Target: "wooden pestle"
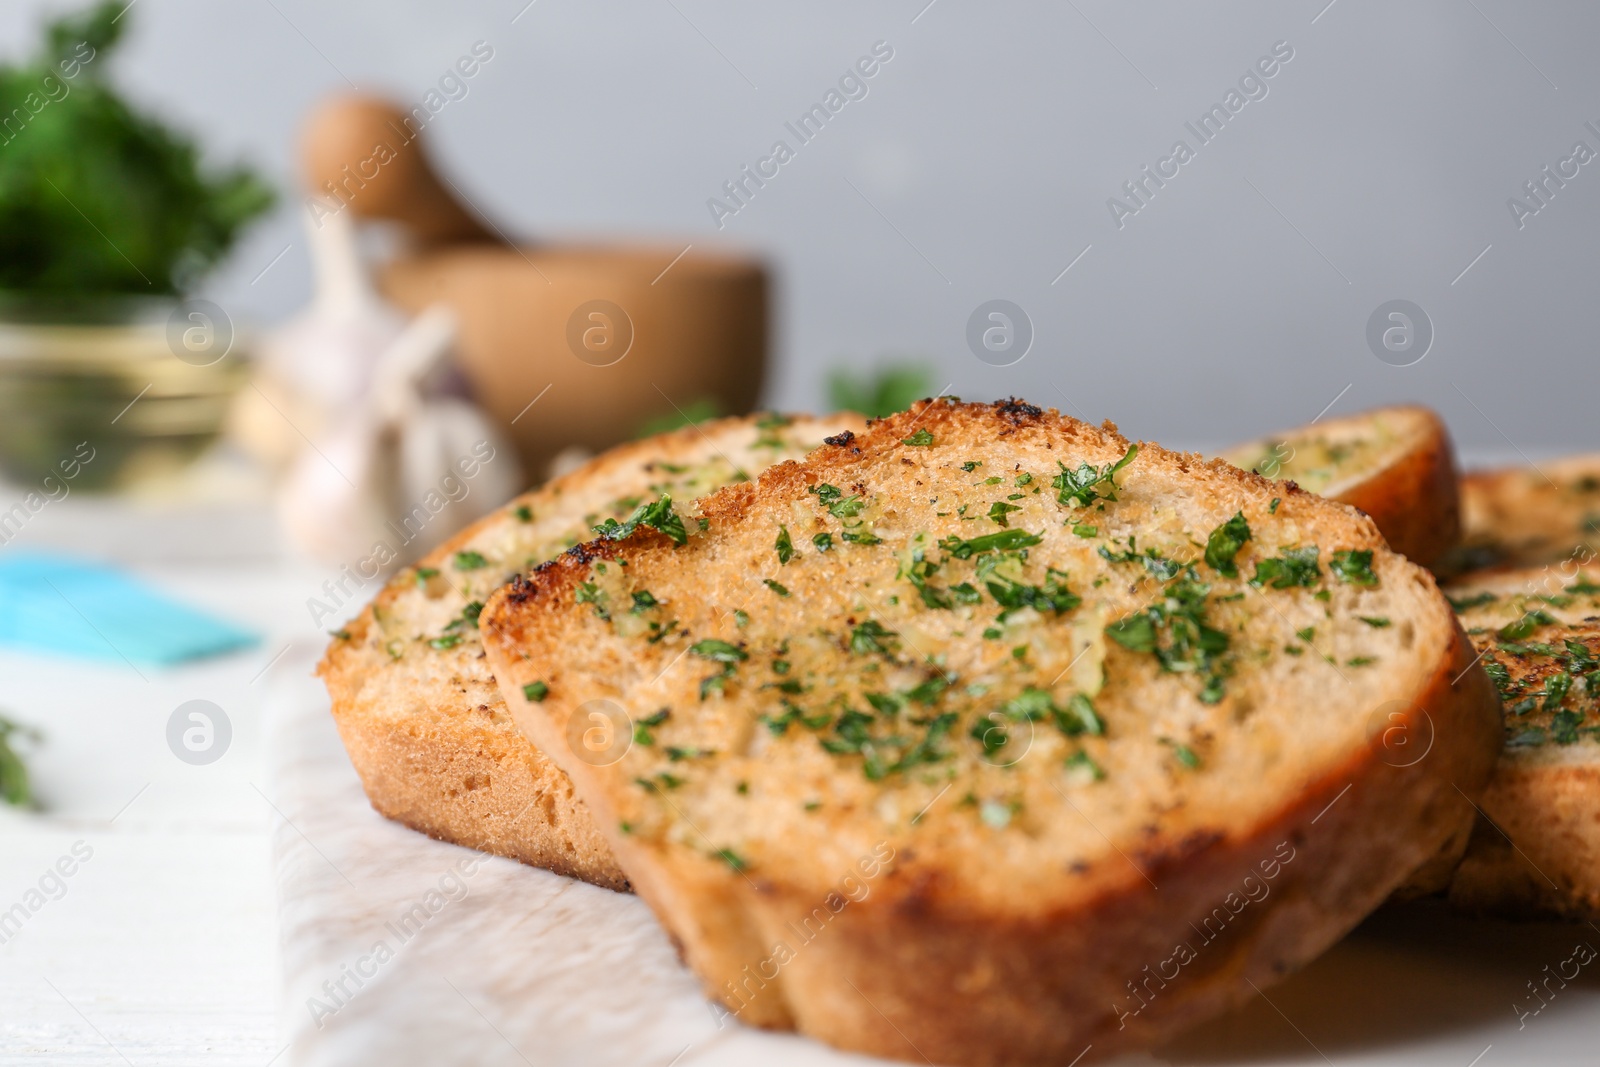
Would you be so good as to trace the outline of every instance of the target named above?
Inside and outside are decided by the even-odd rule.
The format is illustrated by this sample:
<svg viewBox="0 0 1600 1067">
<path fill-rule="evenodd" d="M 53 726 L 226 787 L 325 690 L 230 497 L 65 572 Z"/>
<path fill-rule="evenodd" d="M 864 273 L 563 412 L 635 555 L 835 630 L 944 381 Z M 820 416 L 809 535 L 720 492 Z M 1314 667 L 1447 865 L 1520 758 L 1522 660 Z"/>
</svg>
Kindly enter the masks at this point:
<svg viewBox="0 0 1600 1067">
<path fill-rule="evenodd" d="M 421 246 L 488 242 L 503 243 L 443 184 L 424 153 L 415 120 L 390 101 L 366 95 L 343 95 L 320 103 L 309 117 L 302 136 L 301 151 L 303 176 L 310 194 L 337 197 L 359 218 L 393 220 L 405 225 Z"/>
</svg>

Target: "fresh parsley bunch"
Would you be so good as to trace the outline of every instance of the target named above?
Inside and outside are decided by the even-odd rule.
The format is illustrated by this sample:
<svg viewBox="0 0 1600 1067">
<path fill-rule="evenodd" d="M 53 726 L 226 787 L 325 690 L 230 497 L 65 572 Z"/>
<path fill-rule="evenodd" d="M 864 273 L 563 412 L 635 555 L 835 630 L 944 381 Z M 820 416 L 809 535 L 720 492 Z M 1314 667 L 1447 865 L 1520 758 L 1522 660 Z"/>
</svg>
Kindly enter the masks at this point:
<svg viewBox="0 0 1600 1067">
<path fill-rule="evenodd" d="M 111 0 L 47 26 L 42 51 L 26 63 L 0 66 L 0 289 L 33 296 L 76 297 L 129 294 L 180 295 L 230 251 L 245 225 L 271 207 L 275 194 L 253 171 L 241 166 L 218 170 L 202 168 L 198 147 L 186 137 L 131 106 L 105 81 L 110 55 L 130 20 L 121 1 Z"/>
</svg>

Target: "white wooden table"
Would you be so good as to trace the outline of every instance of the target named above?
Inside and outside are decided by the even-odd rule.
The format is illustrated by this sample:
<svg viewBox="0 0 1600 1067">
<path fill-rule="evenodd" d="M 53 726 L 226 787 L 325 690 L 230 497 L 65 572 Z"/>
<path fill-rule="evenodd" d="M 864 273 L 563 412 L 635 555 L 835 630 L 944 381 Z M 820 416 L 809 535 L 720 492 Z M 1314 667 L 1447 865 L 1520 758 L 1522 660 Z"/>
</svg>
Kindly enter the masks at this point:
<svg viewBox="0 0 1600 1067">
<path fill-rule="evenodd" d="M 47 739 L 28 760 L 44 811 L 38 814 L 0 813 L 0 916 L 20 902 L 0 946 L 0 1063 L 266 1064 L 279 1052 L 274 1021 L 276 938 L 267 831 L 277 817 L 261 790 L 260 695 L 262 671 L 288 641 L 316 633 L 303 602 L 321 586 L 322 573 L 263 557 L 133 566 L 170 594 L 258 630 L 263 643 L 250 651 L 169 670 L 38 656 L 0 648 L 0 710 L 46 731 Z M 208 766 L 187 765 L 168 748 L 166 722 L 177 705 L 198 697 L 220 705 L 234 732 L 227 753 Z M 162 536 L 159 528 L 96 506 L 86 513 L 100 528 L 55 536 L 52 545 L 87 537 L 102 541 L 100 555 L 207 555 L 205 544 L 136 545 L 127 540 Z M 89 857 L 58 883 L 46 874 L 75 847 Z"/>
</svg>

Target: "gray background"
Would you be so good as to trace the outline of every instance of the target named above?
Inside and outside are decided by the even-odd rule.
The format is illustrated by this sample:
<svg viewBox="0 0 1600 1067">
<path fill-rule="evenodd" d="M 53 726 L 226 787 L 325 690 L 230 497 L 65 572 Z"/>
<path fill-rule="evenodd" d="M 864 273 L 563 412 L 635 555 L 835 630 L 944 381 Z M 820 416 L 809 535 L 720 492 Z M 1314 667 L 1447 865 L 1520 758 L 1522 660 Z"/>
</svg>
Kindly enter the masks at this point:
<svg viewBox="0 0 1600 1067">
<path fill-rule="evenodd" d="M 215 159 L 250 158 L 289 194 L 208 289 L 235 317 L 271 324 L 301 304 L 310 290 L 291 146 L 312 102 L 351 83 L 415 102 L 476 39 L 492 44 L 496 57 L 427 128 L 434 154 L 450 177 L 509 232 L 534 238 L 638 233 L 707 246 L 718 240 L 769 253 L 781 284 L 769 402 L 794 408 L 820 404 L 825 368 L 911 356 L 933 361 L 954 392 L 976 399 L 1014 393 L 1173 444 L 1215 444 L 1334 413 L 1388 401 L 1421 400 L 1442 409 L 1466 452 L 1536 455 L 1595 446 L 1593 241 L 1600 215 L 1600 160 L 1588 166 L 1520 231 L 1505 202 L 1581 138 L 1600 151 L 1584 121 L 1600 119 L 1600 4 L 1486 0 L 1400 4 L 1366 0 L 1209 4 L 982 4 L 967 0 L 753 4 L 731 0 L 536 1 L 139 0 L 115 75 L 125 87 L 202 136 Z M 895 58 L 720 234 L 705 204 L 881 38 Z M 1268 88 L 1119 232 L 1105 201 L 1178 138 L 1280 39 L 1296 52 Z M 1036 335 L 1031 354 L 1011 368 L 989 368 L 968 353 L 964 327 L 975 305 L 993 297 L 1013 300 L 1030 314 Z M 1380 363 L 1364 341 L 1369 313 L 1395 297 L 1421 304 L 1437 331 L 1430 354 L 1410 368 Z M 0 10 L 0 40 L 11 53 L 31 46 L 37 21 L 60 3 L 10 2 Z"/>
</svg>

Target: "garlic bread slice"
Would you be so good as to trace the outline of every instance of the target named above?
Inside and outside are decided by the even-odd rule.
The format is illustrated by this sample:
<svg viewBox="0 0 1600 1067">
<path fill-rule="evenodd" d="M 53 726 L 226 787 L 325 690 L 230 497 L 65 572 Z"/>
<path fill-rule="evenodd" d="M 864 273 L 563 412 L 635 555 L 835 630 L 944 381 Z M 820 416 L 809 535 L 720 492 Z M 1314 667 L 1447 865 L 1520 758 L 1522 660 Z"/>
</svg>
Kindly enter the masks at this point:
<svg viewBox="0 0 1600 1067">
<path fill-rule="evenodd" d="M 878 1055 L 961 1065 L 1060 1062 L 1148 1045 L 1246 998 L 1323 951 L 1467 823 L 1500 746 L 1497 699 L 1430 575 L 1387 548 L 1373 523 L 1351 509 L 1223 463 L 1163 450 L 1016 400 L 987 405 L 931 400 L 707 498 L 679 532 L 619 525 L 494 594 L 483 613 L 488 659 L 517 721 L 568 774 L 633 883 L 728 1015 Z"/>
<path fill-rule="evenodd" d="M 830 434 L 863 427 L 861 416 L 844 413 L 826 418 L 763 415 L 719 420 L 625 444 L 516 499 L 396 574 L 367 606 L 334 637 L 318 669 L 330 693 L 333 716 L 372 805 L 379 813 L 436 838 L 491 852 L 613 888 L 626 888 L 626 879 L 559 768 L 533 747 L 512 722 L 482 654 L 479 612 L 492 591 L 508 579 L 593 536 L 592 527 L 605 520 L 624 520 L 646 501 L 669 495 L 680 514 L 695 516 L 694 499 L 730 482 L 751 478 L 773 462 L 801 457 Z"/>
<path fill-rule="evenodd" d="M 1518 918 L 1551 917 L 1600 921 L 1600 567 L 1551 566 L 1482 574 L 1445 588 L 1502 697 L 1506 748 L 1480 803 L 1484 815 L 1449 886 L 1449 900 L 1467 910 Z"/>
</svg>

